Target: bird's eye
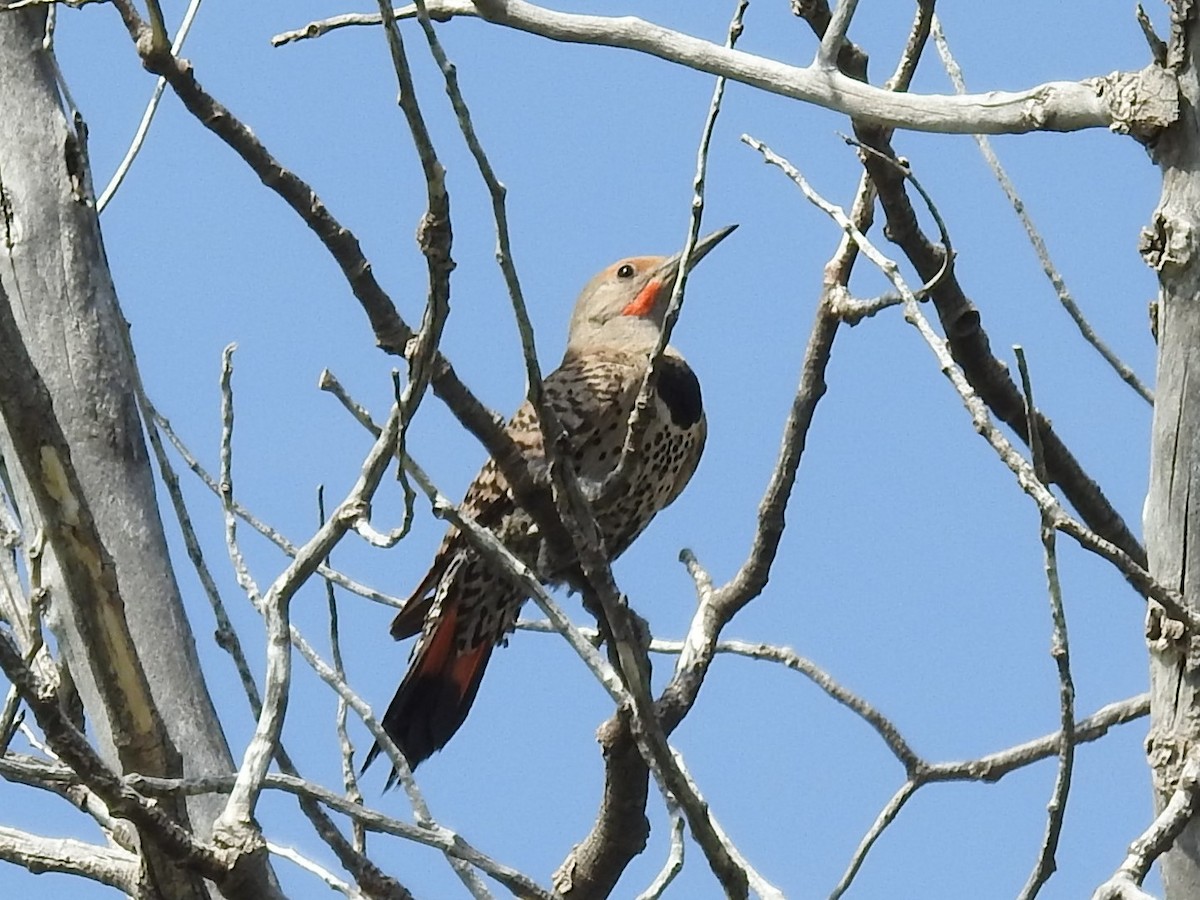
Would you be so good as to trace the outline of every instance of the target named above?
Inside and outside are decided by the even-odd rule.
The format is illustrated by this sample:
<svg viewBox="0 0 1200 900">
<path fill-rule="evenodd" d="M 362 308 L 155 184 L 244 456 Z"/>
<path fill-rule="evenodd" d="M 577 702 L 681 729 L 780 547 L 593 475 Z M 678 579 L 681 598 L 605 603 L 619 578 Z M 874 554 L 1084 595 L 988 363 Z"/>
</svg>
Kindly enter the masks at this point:
<svg viewBox="0 0 1200 900">
<path fill-rule="evenodd" d="M 627 263 L 620 266 L 617 272 L 617 277 L 624 279 L 632 277 L 635 271 L 633 266 Z"/>
</svg>

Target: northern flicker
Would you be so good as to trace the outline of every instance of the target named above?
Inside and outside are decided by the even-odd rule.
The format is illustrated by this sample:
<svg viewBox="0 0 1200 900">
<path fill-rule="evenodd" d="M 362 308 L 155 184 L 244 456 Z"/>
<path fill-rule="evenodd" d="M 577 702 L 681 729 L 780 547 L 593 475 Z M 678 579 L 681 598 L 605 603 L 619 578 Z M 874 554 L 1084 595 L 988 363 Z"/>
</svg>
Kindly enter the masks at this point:
<svg viewBox="0 0 1200 900">
<path fill-rule="evenodd" d="M 391 634 L 398 640 L 419 634 L 407 671 L 381 722 L 413 768 L 443 747 L 463 723 L 475 697 L 492 650 L 514 629 L 519 610 L 528 597 L 521 587 L 479 557 L 466 538 L 453 527 L 446 533 L 429 571 L 391 624 Z M 545 395 L 566 433 L 573 468 L 580 477 L 599 482 L 618 465 L 630 420 L 683 258 L 681 252 L 670 257 L 637 257 L 620 260 L 597 274 L 582 290 L 571 317 L 566 351 L 561 365 L 544 380 Z M 698 380 L 682 356 L 670 346 L 660 360 L 654 396 L 655 407 L 625 493 L 593 509 L 610 560 L 624 552 L 658 512 L 677 499 L 697 467 L 706 438 L 706 424 Z M 490 459 L 467 490 L 461 511 L 495 533 L 512 553 L 536 570 L 542 543 L 532 518 L 514 503 L 504 476 Z M 538 462 L 544 454 L 537 414 L 527 400 L 506 428 L 529 461 Z M 733 230 L 732 225 L 699 239 L 685 267 L 689 270 Z M 561 580 L 561 573 L 541 571 L 538 576 L 550 584 Z M 367 756 L 367 766 L 380 750 L 377 744 Z"/>
</svg>

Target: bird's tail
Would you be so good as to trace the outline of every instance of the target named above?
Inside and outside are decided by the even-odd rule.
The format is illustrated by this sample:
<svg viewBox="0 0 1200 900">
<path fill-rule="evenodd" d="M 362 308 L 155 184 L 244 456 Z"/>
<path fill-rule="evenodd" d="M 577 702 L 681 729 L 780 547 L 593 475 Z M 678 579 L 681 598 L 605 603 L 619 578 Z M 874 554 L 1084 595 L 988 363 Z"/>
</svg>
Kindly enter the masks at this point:
<svg viewBox="0 0 1200 900">
<path fill-rule="evenodd" d="M 463 723 L 475 698 L 494 645 L 489 640 L 464 653 L 457 653 L 455 643 L 456 610 L 446 609 L 431 634 L 421 639 L 408 670 L 382 719 L 382 727 L 395 742 L 413 769 L 445 745 Z M 365 770 L 382 749 L 376 743 L 366 757 Z M 389 787 L 394 783 L 396 775 L 393 771 L 388 780 Z"/>
</svg>

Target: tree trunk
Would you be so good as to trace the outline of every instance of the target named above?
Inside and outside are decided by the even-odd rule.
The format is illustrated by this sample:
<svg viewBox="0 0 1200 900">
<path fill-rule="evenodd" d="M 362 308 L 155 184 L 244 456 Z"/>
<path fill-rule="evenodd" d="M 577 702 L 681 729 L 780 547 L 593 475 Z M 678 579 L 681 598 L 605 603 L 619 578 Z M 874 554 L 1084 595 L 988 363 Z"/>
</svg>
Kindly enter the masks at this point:
<svg viewBox="0 0 1200 900">
<path fill-rule="evenodd" d="M 1200 259 L 1197 255 L 1200 232 L 1200 141 L 1196 104 L 1200 92 L 1195 53 L 1199 36 L 1194 12 L 1176 26 L 1187 53 L 1180 70 L 1180 117 L 1160 138 L 1154 152 L 1163 173 L 1163 194 L 1151 224 L 1143 231 L 1141 252 L 1159 274 L 1160 291 L 1156 306 L 1159 349 L 1152 438 L 1150 482 L 1144 526 L 1151 571 L 1157 580 L 1180 591 L 1191 610 L 1200 610 Z M 1200 636 L 1188 636 L 1153 603 L 1147 617 L 1147 638 L 1150 644 L 1152 693 L 1151 726 L 1146 745 L 1152 773 L 1156 805 L 1160 810 L 1177 786 L 1180 771 L 1188 755 L 1200 752 Z M 1167 899 L 1200 898 L 1200 823 L 1193 819 L 1160 862 Z"/>
<path fill-rule="evenodd" d="M 0 268 L 0 301 L 10 304 L 16 332 L 47 391 L 86 504 L 115 573 L 116 594 L 123 603 L 123 628 L 136 651 L 132 683 L 148 684 L 147 709 L 138 711 L 143 721 L 162 719 L 157 732 L 128 735 L 127 723 L 115 724 L 126 711 L 114 710 L 103 679 L 120 675 L 104 664 L 105 650 L 87 621 L 89 613 L 61 579 L 63 560 L 46 559 L 41 581 L 48 589 L 48 621 L 83 703 L 88 731 L 107 763 L 119 772 L 130 757 L 129 741 L 165 745 L 150 749 L 176 771 L 149 774 L 196 776 L 231 772 L 234 764 L 201 673 L 193 637 L 171 567 L 136 401 L 136 370 L 101 241 L 84 139 L 67 121 L 61 107 L 52 56 L 42 49 L 45 8 L 0 12 Z M 39 520 L 29 482 L 40 474 L 23 465 L 15 441 L 29 425 L 7 419 L 0 430 L 0 450 L 11 475 L 27 548 L 34 545 Z M 189 798 L 185 814 L 197 836 L 206 837 L 225 800 L 220 794 Z M 180 872 L 167 896 L 207 896 L 199 880 Z M 160 889 L 156 863 L 150 858 L 152 879 Z M 267 886 L 271 877 L 265 866 L 259 874 Z"/>
</svg>

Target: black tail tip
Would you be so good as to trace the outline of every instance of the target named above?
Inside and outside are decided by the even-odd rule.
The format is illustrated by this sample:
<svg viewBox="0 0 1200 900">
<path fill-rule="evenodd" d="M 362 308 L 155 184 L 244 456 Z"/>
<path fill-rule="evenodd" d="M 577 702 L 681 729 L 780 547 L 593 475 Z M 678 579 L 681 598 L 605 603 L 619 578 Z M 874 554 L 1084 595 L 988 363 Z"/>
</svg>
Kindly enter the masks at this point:
<svg viewBox="0 0 1200 900">
<path fill-rule="evenodd" d="M 364 775 L 366 771 L 383 751 L 382 746 L 376 741 L 368 752 L 359 772 L 360 777 Z M 406 761 L 410 772 L 414 772 L 423 761 L 428 758 L 428 755 L 414 759 L 406 752 L 404 746 L 398 746 Z M 395 787 L 399 780 L 400 772 L 394 766 L 389 773 L 385 782 L 384 791 L 388 791 Z"/>
</svg>

